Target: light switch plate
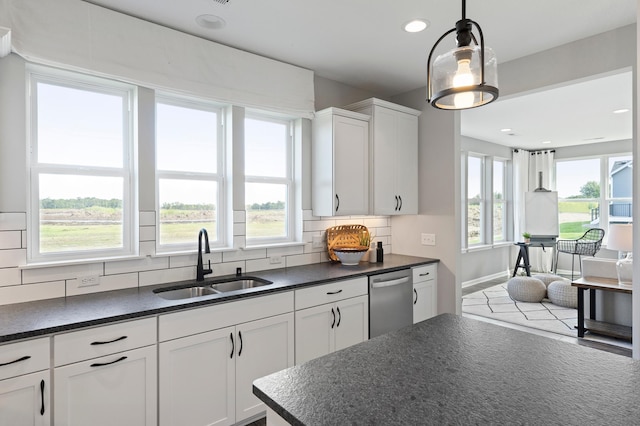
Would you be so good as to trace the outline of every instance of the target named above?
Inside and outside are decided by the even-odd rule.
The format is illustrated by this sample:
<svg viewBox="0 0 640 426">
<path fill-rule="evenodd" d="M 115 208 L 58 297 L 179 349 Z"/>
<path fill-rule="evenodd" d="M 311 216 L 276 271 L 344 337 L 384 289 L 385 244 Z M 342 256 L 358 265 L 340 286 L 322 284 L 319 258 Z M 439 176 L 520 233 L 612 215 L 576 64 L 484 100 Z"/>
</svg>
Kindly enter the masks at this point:
<svg viewBox="0 0 640 426">
<path fill-rule="evenodd" d="M 421 243 L 422 245 L 431 246 L 435 246 L 436 244 L 436 236 L 437 235 L 433 234 L 422 233 L 421 236 Z"/>
</svg>

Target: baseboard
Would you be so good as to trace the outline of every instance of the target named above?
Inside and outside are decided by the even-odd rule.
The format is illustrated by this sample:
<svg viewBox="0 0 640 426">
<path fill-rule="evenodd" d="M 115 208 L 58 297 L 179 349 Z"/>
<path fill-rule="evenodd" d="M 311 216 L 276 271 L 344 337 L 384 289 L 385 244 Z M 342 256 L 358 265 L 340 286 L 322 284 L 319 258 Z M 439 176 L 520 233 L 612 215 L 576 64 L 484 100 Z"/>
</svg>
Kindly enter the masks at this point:
<svg viewBox="0 0 640 426">
<path fill-rule="evenodd" d="M 477 284 L 492 280 L 499 279 L 507 279 L 511 274 L 509 270 L 505 270 L 507 271 L 500 272 L 490 275 L 485 276 L 464 282 L 462 284 L 462 288 L 468 287 Z"/>
</svg>

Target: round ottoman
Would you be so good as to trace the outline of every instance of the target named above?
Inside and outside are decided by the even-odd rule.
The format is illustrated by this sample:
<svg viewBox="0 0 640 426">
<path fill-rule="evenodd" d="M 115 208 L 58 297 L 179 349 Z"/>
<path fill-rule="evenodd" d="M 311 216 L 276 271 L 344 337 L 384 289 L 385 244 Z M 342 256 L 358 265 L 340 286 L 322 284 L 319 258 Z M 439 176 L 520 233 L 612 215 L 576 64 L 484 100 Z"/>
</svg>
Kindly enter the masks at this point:
<svg viewBox="0 0 640 426">
<path fill-rule="evenodd" d="M 555 281 L 549 284 L 547 291 L 549 300 L 554 304 L 559 306 L 571 308 L 577 308 L 577 288 L 572 286 L 570 280 L 563 280 L 565 279 Z"/>
<path fill-rule="evenodd" d="M 541 302 L 546 295 L 547 289 L 544 283 L 537 278 L 525 276 L 519 276 L 509 279 L 507 285 L 507 291 L 510 297 L 514 300 L 522 302 Z"/>
<path fill-rule="evenodd" d="M 531 276 L 542 281 L 545 285 L 547 288 L 552 282 L 564 279 L 560 276 L 555 274 L 546 273 L 543 273 L 539 274 L 535 274 Z"/>
</svg>

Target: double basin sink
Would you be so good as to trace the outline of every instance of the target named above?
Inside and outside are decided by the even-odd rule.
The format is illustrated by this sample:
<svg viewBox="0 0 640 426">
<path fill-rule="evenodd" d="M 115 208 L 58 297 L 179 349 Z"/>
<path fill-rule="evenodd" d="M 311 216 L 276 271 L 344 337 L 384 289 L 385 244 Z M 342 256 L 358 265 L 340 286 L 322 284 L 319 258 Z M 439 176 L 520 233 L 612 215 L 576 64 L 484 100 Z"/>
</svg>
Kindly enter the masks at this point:
<svg viewBox="0 0 640 426">
<path fill-rule="evenodd" d="M 213 295 L 221 294 L 234 291 L 245 290 L 272 284 L 272 282 L 258 277 L 244 276 L 204 282 L 199 282 L 189 285 L 177 287 L 171 287 L 155 289 L 154 293 L 166 300 L 178 300 Z"/>
</svg>

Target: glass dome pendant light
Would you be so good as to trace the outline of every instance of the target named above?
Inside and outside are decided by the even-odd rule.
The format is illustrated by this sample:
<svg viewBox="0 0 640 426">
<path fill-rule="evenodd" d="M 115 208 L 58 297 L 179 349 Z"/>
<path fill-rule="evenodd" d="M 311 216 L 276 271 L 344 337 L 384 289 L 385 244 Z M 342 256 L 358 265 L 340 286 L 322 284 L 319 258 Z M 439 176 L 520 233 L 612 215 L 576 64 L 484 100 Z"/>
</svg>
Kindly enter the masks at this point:
<svg viewBox="0 0 640 426">
<path fill-rule="evenodd" d="M 462 19 L 457 22 L 455 28 L 448 31 L 438 39 L 430 52 L 427 63 L 427 101 L 433 106 L 440 109 L 453 110 L 469 109 L 487 104 L 497 99 L 499 94 L 497 83 L 497 61 L 494 53 L 491 48 L 485 47 L 483 34 L 479 24 L 472 20 L 466 18 L 466 0 L 462 0 Z M 432 56 L 437 46 L 443 39 L 454 31 L 456 32 L 456 48 L 446 53 L 439 55 L 432 64 Z M 474 25 L 477 30 L 480 40 L 480 46 L 472 30 Z M 473 40 L 475 46 L 470 46 Z"/>
</svg>

